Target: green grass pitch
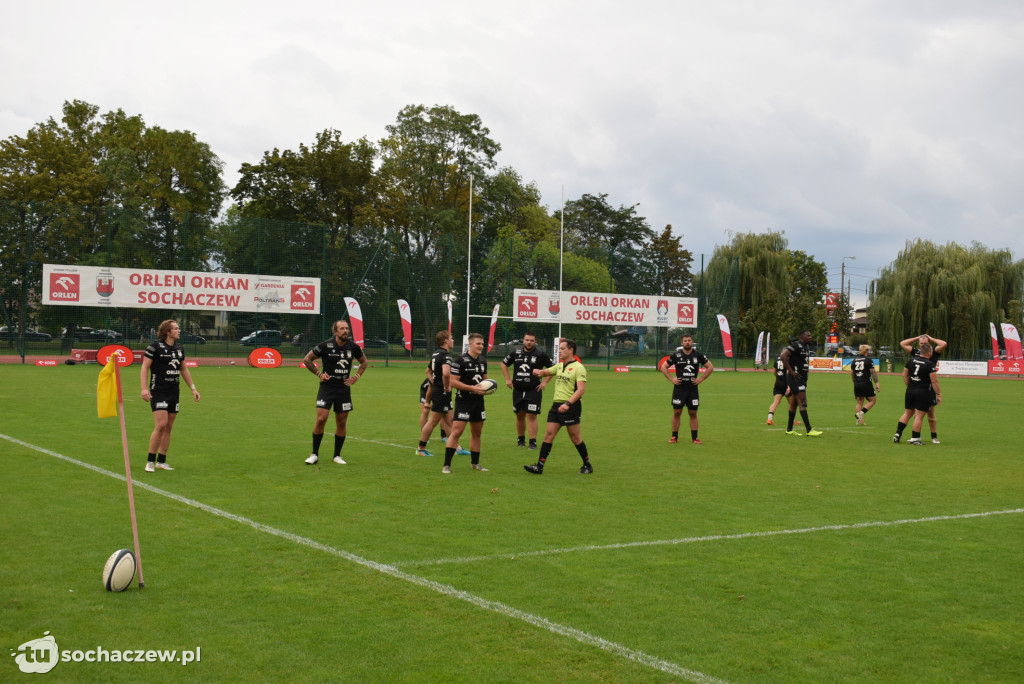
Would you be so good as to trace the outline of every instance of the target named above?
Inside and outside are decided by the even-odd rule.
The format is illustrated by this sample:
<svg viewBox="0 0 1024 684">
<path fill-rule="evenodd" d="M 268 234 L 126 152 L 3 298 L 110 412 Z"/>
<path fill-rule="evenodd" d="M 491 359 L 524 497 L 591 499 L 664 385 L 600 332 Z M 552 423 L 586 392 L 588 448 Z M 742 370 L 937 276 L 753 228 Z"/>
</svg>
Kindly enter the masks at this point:
<svg viewBox="0 0 1024 684">
<path fill-rule="evenodd" d="M 486 474 L 470 470 L 468 457 L 456 457 L 452 475 L 444 477 L 438 435 L 430 442 L 435 458 L 416 457 L 421 366 L 375 364 L 356 386 L 343 467 L 330 462 L 332 418 L 317 466 L 308 466 L 316 381 L 300 368 L 200 367 L 192 370 L 203 401 L 183 404 L 169 453 L 175 472 L 142 472 L 152 418 L 138 395 L 138 366 L 125 371 L 126 413 L 146 587 L 112 595 L 101 588 L 100 573 L 110 552 L 133 547 L 125 483 L 123 460 L 117 419 L 95 418 L 96 366 L 54 367 L 0 366 L 0 534 L 5 542 L 0 572 L 0 638 L 8 653 L 49 631 L 62 653 L 103 649 L 201 650 L 201 660 L 188 664 L 59 662 L 47 681 L 628 682 L 1012 682 L 1024 673 L 1024 469 L 1019 425 L 1024 387 L 1018 380 L 942 379 L 945 402 L 938 410 L 940 444 L 918 448 L 891 442 L 904 394 L 899 376 L 883 376 L 879 402 L 863 426 L 854 426 L 852 387 L 847 375 L 813 375 L 809 387 L 810 415 L 822 438 L 786 437 L 784 409 L 772 428 L 764 424 L 773 379 L 766 373 L 717 372 L 701 387 L 700 446 L 689 444 L 685 414 L 681 444 L 669 444 L 670 385 L 652 369 L 619 374 L 592 367 L 584 406 L 583 432 L 596 473 L 579 476 L 579 458 L 563 430 L 540 478 L 522 471 L 538 453 L 517 448 L 508 389 L 489 397 L 482 453 Z M 24 678 L 10 656 L 0 663 L 0 681 Z"/>
</svg>

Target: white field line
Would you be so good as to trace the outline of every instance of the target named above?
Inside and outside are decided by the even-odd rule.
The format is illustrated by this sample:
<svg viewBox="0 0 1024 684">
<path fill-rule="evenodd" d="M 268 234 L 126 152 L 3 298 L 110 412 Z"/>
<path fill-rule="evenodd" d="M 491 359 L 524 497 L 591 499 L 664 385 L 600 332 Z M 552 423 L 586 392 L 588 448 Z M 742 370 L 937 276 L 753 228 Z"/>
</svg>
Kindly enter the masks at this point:
<svg viewBox="0 0 1024 684">
<path fill-rule="evenodd" d="M 509 560 L 549 555 L 635 548 L 767 537 L 881 527 L 885 527 L 986 517 L 992 516 L 1024 513 L 1024 508 L 1004 510 L 888 521 L 875 521 L 838 525 L 830 525 L 806 528 L 714 535 L 673 539 L 627 542 L 603 545 L 592 545 L 479 556 L 406 561 L 391 563 L 396 567 L 404 567 L 467 563 L 495 560 Z"/>
<path fill-rule="evenodd" d="M 726 684 L 725 681 L 579 630 L 483 597 L 460 590 L 452 586 L 405 572 L 394 565 L 379 563 L 344 550 L 335 548 L 305 537 L 266 525 L 250 519 L 156 487 L 133 478 L 134 486 L 219 517 L 246 525 L 258 531 L 286 539 L 298 544 L 326 553 L 406 582 L 471 604 L 479 608 L 493 612 L 606 651 L 651 668 L 700 684 Z M 0 438 L 21 446 L 87 469 L 102 475 L 124 481 L 125 476 L 36 445 L 0 433 Z"/>
</svg>

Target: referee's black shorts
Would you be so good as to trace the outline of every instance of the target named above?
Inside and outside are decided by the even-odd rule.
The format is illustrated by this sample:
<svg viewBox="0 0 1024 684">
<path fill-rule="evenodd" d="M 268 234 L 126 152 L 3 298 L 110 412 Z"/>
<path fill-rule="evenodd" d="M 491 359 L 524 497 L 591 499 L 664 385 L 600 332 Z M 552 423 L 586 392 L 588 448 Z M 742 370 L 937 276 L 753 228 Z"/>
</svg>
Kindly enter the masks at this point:
<svg viewBox="0 0 1024 684">
<path fill-rule="evenodd" d="M 554 423 L 567 426 L 581 423 L 582 402 L 580 401 L 571 405 L 567 411 L 563 413 L 558 410 L 565 402 L 555 402 L 552 406 L 548 413 L 547 419 L 547 423 Z"/>
</svg>

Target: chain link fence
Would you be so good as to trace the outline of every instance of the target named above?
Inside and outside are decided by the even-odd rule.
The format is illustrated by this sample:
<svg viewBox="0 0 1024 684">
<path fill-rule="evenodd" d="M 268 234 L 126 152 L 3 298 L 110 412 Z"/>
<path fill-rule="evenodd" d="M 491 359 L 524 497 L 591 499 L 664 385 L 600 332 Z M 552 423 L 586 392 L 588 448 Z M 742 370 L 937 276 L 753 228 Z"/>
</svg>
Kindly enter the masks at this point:
<svg viewBox="0 0 1024 684">
<path fill-rule="evenodd" d="M 50 203 L 0 207 L 0 358 L 69 357 L 73 349 L 95 349 L 114 341 L 139 350 L 149 344 L 162 320 L 176 319 L 182 329 L 182 342 L 191 358 L 244 359 L 253 348 L 241 341 L 252 332 L 265 330 L 253 340 L 277 348 L 285 358 L 300 359 L 313 345 L 329 336 L 333 321 L 348 317 L 344 297 L 356 298 L 363 312 L 366 355 L 385 362 L 425 361 L 433 350 L 435 333 L 448 328 L 448 303 L 452 309 L 452 331 L 458 341 L 467 330 L 487 334 L 494 305 L 501 305 L 492 359 L 500 358 L 530 331 L 549 352 L 558 334 L 558 324 L 511 321 L 514 288 L 538 288 L 558 282 L 557 268 L 535 256 L 536 246 L 516 237 L 501 240 L 475 235 L 471 245 L 464 236 L 444 235 L 431 242 L 419 242 L 398 230 L 381 231 L 244 218 L 231 214 L 215 222 L 186 214 L 149 213 L 113 208 L 94 209 Z M 112 267 L 320 278 L 322 287 L 321 310 L 315 314 L 220 312 L 169 309 L 59 306 L 41 304 L 43 263 Z M 579 356 L 592 364 L 651 365 L 676 347 L 683 330 L 563 324 L 562 335 L 577 340 Z M 703 279 L 699 279 L 700 322 L 695 333 L 700 348 L 711 357 L 723 354 L 715 314 L 720 312 L 735 321 L 735 278 L 706 292 Z M 397 299 L 408 300 L 412 313 L 412 351 L 404 349 Z M 615 291 L 616 252 L 588 256 L 603 261 L 610 274 L 607 292 Z M 544 276 L 549 283 L 530 282 Z M 472 274 L 467 294 L 467 270 Z M 629 292 L 640 296 L 661 293 Z"/>
</svg>

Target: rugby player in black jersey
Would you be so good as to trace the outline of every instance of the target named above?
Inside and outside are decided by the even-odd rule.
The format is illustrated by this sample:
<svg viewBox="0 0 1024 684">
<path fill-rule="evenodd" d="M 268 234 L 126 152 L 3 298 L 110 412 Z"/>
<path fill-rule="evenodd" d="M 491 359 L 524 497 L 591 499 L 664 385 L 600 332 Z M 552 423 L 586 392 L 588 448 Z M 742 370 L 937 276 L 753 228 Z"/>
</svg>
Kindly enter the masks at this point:
<svg viewBox="0 0 1024 684">
<path fill-rule="evenodd" d="M 164 320 L 157 329 L 157 340 L 148 346 L 143 357 L 140 378 L 142 399 L 150 403 L 155 425 L 149 443 L 146 471 L 153 472 L 157 469 L 174 470 L 166 461 L 172 430 L 179 409 L 179 379 L 183 376 L 196 402 L 200 401 L 200 395 L 185 364 L 184 350 L 180 342 L 180 326 L 173 320 Z"/>
<path fill-rule="evenodd" d="M 340 455 L 347 435 L 347 418 L 353 407 L 350 389 L 361 377 L 368 367 L 368 362 L 361 348 L 350 339 L 349 323 L 341 319 L 333 325 L 333 336 L 317 345 L 307 353 L 303 361 L 304 366 L 319 378 L 319 386 L 316 404 L 316 415 L 312 441 L 313 447 L 311 455 L 304 462 L 310 465 L 318 463 L 318 451 L 325 432 L 325 426 L 333 406 L 335 412 L 336 426 L 333 462 L 340 464 L 347 463 Z M 358 370 L 352 372 L 353 362 L 359 362 Z M 322 367 L 317 366 L 316 359 L 321 359 Z"/>
<path fill-rule="evenodd" d="M 549 380 L 547 376 L 541 378 L 535 377 L 532 371 L 551 367 L 553 363 L 547 353 L 537 348 L 535 335 L 530 331 L 523 334 L 522 347 L 509 353 L 502 361 L 500 366 L 507 387 L 512 390 L 512 406 L 516 416 L 517 436 L 517 447 L 527 447 L 526 434 L 529 433 L 529 449 L 537 449 L 538 416 L 542 407 L 542 393 Z"/>
<path fill-rule="evenodd" d="M 708 378 L 714 369 L 712 363 L 700 352 L 694 348 L 692 335 L 686 334 L 681 337 L 681 347 L 662 364 L 659 370 L 673 385 L 672 405 L 673 409 L 671 444 L 678 442 L 682 411 L 685 407 L 688 412 L 692 444 L 703 444 L 698 437 L 698 425 L 699 391 L 697 386 Z M 675 376 L 667 369 L 674 366 Z M 700 376 L 700 369 L 704 369 L 704 375 Z"/>
</svg>

